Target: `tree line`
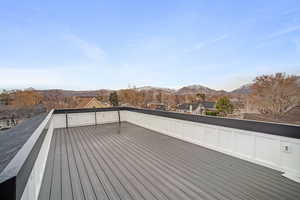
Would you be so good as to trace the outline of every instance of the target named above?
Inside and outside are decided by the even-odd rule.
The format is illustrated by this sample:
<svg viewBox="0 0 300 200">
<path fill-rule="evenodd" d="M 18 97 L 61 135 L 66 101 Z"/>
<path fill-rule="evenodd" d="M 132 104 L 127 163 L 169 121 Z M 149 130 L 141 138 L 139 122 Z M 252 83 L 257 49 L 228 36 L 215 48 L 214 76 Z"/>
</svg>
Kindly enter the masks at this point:
<svg viewBox="0 0 300 200">
<path fill-rule="evenodd" d="M 251 87 L 251 93 L 249 94 L 239 96 L 241 104 L 245 105 L 247 100 L 251 105 L 255 106 L 260 113 L 278 118 L 295 106 L 300 105 L 299 76 L 287 75 L 284 73 L 277 73 L 275 74 L 259 76 L 255 78 Z M 197 102 L 212 101 L 216 102 L 216 107 L 220 114 L 224 116 L 233 112 L 234 108 L 236 108 L 231 101 L 231 96 L 227 95 L 210 95 L 202 93 L 185 95 L 179 95 L 161 90 L 145 90 L 139 91 L 135 89 L 123 89 L 107 94 L 100 94 L 96 97 L 99 101 L 110 102 L 112 106 L 128 105 L 136 107 L 146 108 L 148 104 L 155 103 L 167 105 L 171 109 L 182 103 L 192 103 Z M 75 96 L 64 96 L 60 93 L 48 95 L 43 95 L 39 92 L 34 90 L 20 90 L 11 92 L 5 91 L 0 94 L 0 102 L 2 105 L 9 106 L 16 108 L 33 107 L 41 104 L 49 110 L 53 108 L 74 108 L 79 104 Z"/>
</svg>

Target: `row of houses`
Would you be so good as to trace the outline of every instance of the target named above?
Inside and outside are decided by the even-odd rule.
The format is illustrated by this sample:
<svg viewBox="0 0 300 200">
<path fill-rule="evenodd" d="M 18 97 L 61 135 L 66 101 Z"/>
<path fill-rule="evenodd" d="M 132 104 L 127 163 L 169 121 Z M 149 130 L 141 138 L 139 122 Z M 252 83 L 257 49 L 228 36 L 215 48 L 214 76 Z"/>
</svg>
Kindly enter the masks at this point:
<svg viewBox="0 0 300 200">
<path fill-rule="evenodd" d="M 162 103 L 148 103 L 147 106 L 148 109 L 165 110 L 173 110 L 179 112 L 197 114 L 202 114 L 206 111 L 208 110 L 213 111 L 215 110 L 215 102 L 203 101 L 205 102 L 188 103 L 180 104 L 175 107 L 172 109 L 168 108 L 168 106 Z M 108 103 L 100 101 L 95 97 L 77 97 L 78 104 L 75 108 L 104 108 L 112 106 Z M 4 105 L 5 101 L 1 101 L 0 103 Z"/>
<path fill-rule="evenodd" d="M 177 112 L 189 113 L 196 114 L 204 114 L 205 111 L 214 111 L 216 110 L 215 106 L 215 102 L 203 101 L 205 102 L 188 103 L 180 104 L 175 108 Z M 91 97 L 87 98 L 81 98 L 77 108 L 101 108 L 110 107 L 110 104 L 97 100 L 95 97 Z M 165 104 L 159 103 L 149 103 L 148 105 L 147 103 L 147 108 L 151 109 L 162 110 L 169 110 L 169 109 Z"/>
<path fill-rule="evenodd" d="M 205 114 L 206 111 L 216 111 L 216 104 L 215 102 L 203 101 L 205 102 L 188 103 L 186 103 L 178 105 L 177 110 L 179 112 L 189 113 L 194 114 Z"/>
<path fill-rule="evenodd" d="M 175 107 L 169 107 L 166 105 L 162 103 L 151 103 L 147 104 L 147 108 L 151 109 L 160 110 L 170 110 L 178 112 L 196 114 L 205 114 L 206 111 L 216 111 L 216 104 L 215 102 L 203 101 L 205 102 L 187 103 L 180 104 Z"/>
</svg>

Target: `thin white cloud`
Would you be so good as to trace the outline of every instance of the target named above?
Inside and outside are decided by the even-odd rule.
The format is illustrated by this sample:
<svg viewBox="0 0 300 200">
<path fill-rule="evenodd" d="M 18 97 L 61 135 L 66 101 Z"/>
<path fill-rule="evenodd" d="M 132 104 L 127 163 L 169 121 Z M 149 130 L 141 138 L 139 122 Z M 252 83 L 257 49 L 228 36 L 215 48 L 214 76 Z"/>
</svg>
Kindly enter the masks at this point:
<svg viewBox="0 0 300 200">
<path fill-rule="evenodd" d="M 55 70 L 39 69 L 30 69 L 28 68 L 24 69 L 9 67 L 1 67 L 1 74 L 5 75 L 1 77 L 0 81 L 0 85 L 5 88 L 23 88 L 37 86 L 41 86 L 43 87 L 59 85 L 61 84 L 59 72 Z"/>
<path fill-rule="evenodd" d="M 82 67 L 78 67 L 64 66 L 48 68 L 32 68 L 4 67 L 0 66 L 0 73 L 5 75 L 1 77 L 0 82 L 1 89 L 6 88 L 16 89 L 20 89 L 32 87 L 36 89 L 64 88 L 69 89 L 82 89 L 86 85 L 88 81 L 82 79 L 82 75 L 87 70 Z"/>
<path fill-rule="evenodd" d="M 274 32 L 269 35 L 262 40 L 261 43 L 258 44 L 254 47 L 257 48 L 263 48 L 269 45 L 271 45 L 273 44 L 273 40 L 286 35 L 294 32 L 300 31 L 300 25 L 297 25 L 290 27 L 280 30 L 276 32 Z M 298 46 L 297 42 L 294 43 Z"/>
<path fill-rule="evenodd" d="M 277 38 L 282 36 L 293 32 L 300 31 L 300 25 L 294 25 L 296 26 L 289 27 L 273 33 L 268 36 L 267 39 L 272 39 Z"/>
<path fill-rule="evenodd" d="M 65 36 L 66 40 L 67 40 L 77 46 L 87 58 L 91 59 L 92 61 L 101 62 L 105 59 L 106 54 L 104 50 L 96 45 L 86 41 L 87 40 L 84 40 L 78 36 L 73 34 L 70 34 Z"/>
<path fill-rule="evenodd" d="M 226 34 L 224 35 L 222 35 L 210 40 L 204 41 L 197 44 L 193 47 L 189 49 L 184 50 L 187 52 L 191 52 L 196 51 L 201 49 L 212 45 L 216 43 L 224 40 L 228 38 L 230 36 Z"/>
<path fill-rule="evenodd" d="M 298 40 L 294 40 L 295 45 L 298 50 L 300 50 L 300 39 L 296 39 Z"/>
<path fill-rule="evenodd" d="M 278 69 L 278 66 L 252 66 L 252 67 L 251 71 L 247 71 L 233 72 L 221 74 L 216 74 L 209 79 L 206 83 L 207 86 L 215 89 L 222 90 L 231 91 L 240 87 L 245 84 L 252 83 L 255 78 L 255 77 L 260 76 L 266 74 L 273 74 L 279 72 L 284 72 L 288 74 L 299 75 L 300 75 L 300 70 L 299 65 L 283 65 L 286 67 L 282 71 L 283 67 L 279 67 L 282 69 Z"/>
<path fill-rule="evenodd" d="M 282 12 L 282 15 L 287 15 L 294 14 L 300 11 L 300 9 L 298 8 L 292 8 L 287 10 L 286 10 Z"/>
</svg>

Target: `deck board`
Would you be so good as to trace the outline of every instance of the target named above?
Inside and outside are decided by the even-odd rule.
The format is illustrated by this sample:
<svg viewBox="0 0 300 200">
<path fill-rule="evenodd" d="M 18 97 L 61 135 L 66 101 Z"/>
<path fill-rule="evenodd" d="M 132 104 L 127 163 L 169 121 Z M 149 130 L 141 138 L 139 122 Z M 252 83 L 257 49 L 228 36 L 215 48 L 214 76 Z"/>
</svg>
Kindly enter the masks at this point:
<svg viewBox="0 0 300 200">
<path fill-rule="evenodd" d="M 85 167 L 85 164 L 81 157 L 81 156 L 78 149 L 79 149 L 74 138 L 74 134 L 78 134 L 75 131 L 79 131 L 75 129 L 76 130 L 73 132 L 68 134 L 68 135 L 70 138 L 71 145 L 73 154 L 75 159 L 75 164 L 77 167 L 78 173 L 80 178 L 81 184 L 83 188 L 85 200 L 95 200 L 96 198 L 95 192 L 89 176 Z"/>
<path fill-rule="evenodd" d="M 94 126 L 77 127 L 66 129 L 55 129 L 53 135 L 45 173 L 39 197 L 40 200 L 57 199 L 92 199 L 115 200 L 169 200 L 197 199 L 210 200 L 216 199 L 223 200 L 231 199 L 236 200 L 252 200 L 256 199 L 273 200 L 289 199 L 293 200 L 300 199 L 300 185 L 282 176 L 280 172 L 189 143 L 128 123 L 114 123 Z"/>
<path fill-rule="evenodd" d="M 53 200 L 62 199 L 61 190 L 62 192 L 61 171 L 61 142 L 60 135 L 61 137 L 60 131 L 62 130 L 57 130 L 59 131 L 55 134 L 56 136 L 56 143 L 55 147 L 54 158 L 53 162 L 54 162 L 53 166 L 53 170 L 51 186 L 50 200 Z"/>
<path fill-rule="evenodd" d="M 61 129 L 59 135 L 60 133 L 61 147 L 61 173 L 62 195 L 62 199 L 66 200 L 70 200 L 73 199 L 72 182 L 71 184 L 70 171 L 69 160 L 67 152 L 67 147 L 65 138 L 65 134 L 64 134 Z"/>
<path fill-rule="evenodd" d="M 70 176 L 72 188 L 73 199 L 75 200 L 79 200 L 84 199 L 84 195 L 82 183 L 79 176 L 78 168 L 76 164 L 73 152 L 69 135 L 69 132 L 66 132 L 65 129 L 61 129 L 63 130 L 63 135 L 65 136 L 66 144 L 67 155 L 69 163 L 70 169 Z"/>
</svg>

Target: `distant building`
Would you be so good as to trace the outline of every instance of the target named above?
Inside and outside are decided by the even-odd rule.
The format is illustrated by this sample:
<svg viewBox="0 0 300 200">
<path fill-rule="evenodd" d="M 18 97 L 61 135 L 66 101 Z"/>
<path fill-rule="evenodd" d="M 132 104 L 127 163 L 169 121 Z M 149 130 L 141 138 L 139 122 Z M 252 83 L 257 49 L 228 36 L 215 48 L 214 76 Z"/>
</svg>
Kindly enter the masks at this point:
<svg viewBox="0 0 300 200">
<path fill-rule="evenodd" d="M 191 103 L 187 103 L 181 104 L 177 107 L 177 111 L 182 112 L 186 112 L 194 114 L 202 114 L 206 111 L 210 110 L 216 110 L 215 106 L 215 102 L 211 102 L 205 101 L 206 102 Z"/>
<path fill-rule="evenodd" d="M 6 100 L 5 100 L 1 98 L 0 99 L 0 106 L 2 106 L 7 105 L 7 104 Z"/>
<path fill-rule="evenodd" d="M 17 125 L 18 121 L 14 118 L 14 115 L 11 115 L 13 116 L 9 119 L 0 119 L 0 131 L 3 130 L 5 130 Z"/>
<path fill-rule="evenodd" d="M 121 103 L 120 106 L 123 107 L 135 107 L 133 106 L 129 103 Z"/>
<path fill-rule="evenodd" d="M 79 102 L 78 106 L 75 108 L 102 108 L 109 107 L 111 106 L 107 103 L 102 102 L 98 100 L 94 97 L 83 97 L 78 100 Z"/>
<path fill-rule="evenodd" d="M 1 94 L 3 95 L 1 95 L 0 93 L 0 106 L 5 106 L 11 104 L 12 100 L 13 100 L 10 96 L 6 95 Z"/>
</svg>

